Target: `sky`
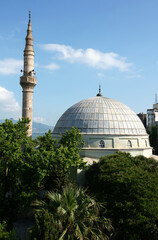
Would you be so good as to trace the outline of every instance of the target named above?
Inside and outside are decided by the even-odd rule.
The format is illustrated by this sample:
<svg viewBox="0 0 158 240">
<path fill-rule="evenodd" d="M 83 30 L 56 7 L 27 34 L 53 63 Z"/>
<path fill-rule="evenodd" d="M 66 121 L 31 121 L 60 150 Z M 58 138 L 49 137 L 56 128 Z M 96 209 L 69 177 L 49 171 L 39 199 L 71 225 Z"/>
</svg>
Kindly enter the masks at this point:
<svg viewBox="0 0 158 240">
<path fill-rule="evenodd" d="M 0 119 L 11 118 L 18 119 L 22 113 L 22 89 L 19 83 L 21 74 L 20 70 L 23 69 L 23 52 L 25 45 L 25 40 L 29 16 L 29 9 L 31 9 L 31 20 L 34 40 L 35 62 L 35 69 L 37 80 L 37 85 L 34 89 L 33 104 L 33 120 L 39 122 L 54 126 L 61 115 L 70 107 L 81 100 L 96 96 L 100 83 L 102 94 L 106 97 L 115 99 L 125 104 L 137 113 L 143 112 L 146 113 L 147 108 L 152 108 L 155 101 L 155 96 L 158 92 L 158 0 L 44 0 L 4 0 L 0 0 L 0 7 L 1 11 L 0 18 Z"/>
</svg>

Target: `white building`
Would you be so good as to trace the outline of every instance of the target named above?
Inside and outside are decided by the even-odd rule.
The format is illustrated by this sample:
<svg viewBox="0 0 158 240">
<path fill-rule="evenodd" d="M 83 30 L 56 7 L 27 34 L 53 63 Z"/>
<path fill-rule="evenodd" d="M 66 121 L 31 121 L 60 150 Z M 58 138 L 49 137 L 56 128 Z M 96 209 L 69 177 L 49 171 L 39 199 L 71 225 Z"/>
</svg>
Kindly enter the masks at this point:
<svg viewBox="0 0 158 240">
<path fill-rule="evenodd" d="M 153 126 L 158 126 L 158 103 L 154 104 L 153 105 L 153 109 L 147 109 L 147 128 L 151 128 Z"/>
</svg>

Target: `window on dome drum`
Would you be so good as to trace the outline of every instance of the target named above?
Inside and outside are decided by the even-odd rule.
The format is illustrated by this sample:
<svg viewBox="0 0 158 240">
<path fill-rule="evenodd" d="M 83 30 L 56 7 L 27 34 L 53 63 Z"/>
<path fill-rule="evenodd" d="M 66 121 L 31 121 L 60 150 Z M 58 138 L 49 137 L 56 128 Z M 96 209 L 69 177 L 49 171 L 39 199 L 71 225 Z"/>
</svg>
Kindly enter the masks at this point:
<svg viewBox="0 0 158 240">
<path fill-rule="evenodd" d="M 129 139 L 128 141 L 127 144 L 128 145 L 126 146 L 131 148 L 132 147 L 132 143 Z"/>
<path fill-rule="evenodd" d="M 106 147 L 105 146 L 105 144 L 103 140 L 101 140 L 99 146 L 102 148 Z"/>
</svg>

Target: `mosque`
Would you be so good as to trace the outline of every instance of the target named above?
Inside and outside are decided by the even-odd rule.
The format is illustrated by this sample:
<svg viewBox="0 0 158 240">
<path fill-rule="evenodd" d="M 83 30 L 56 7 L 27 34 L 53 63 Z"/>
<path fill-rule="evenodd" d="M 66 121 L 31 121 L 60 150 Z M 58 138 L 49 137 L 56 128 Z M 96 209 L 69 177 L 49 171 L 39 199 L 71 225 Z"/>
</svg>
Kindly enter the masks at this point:
<svg viewBox="0 0 158 240">
<path fill-rule="evenodd" d="M 81 101 L 75 104 L 65 111 L 57 122 L 53 132 L 52 133 L 52 137 L 56 139 L 60 139 L 61 135 L 65 133 L 66 130 L 69 130 L 74 127 L 79 129 L 84 139 L 85 144 L 81 151 L 81 156 L 90 164 L 93 159 L 98 159 L 102 156 L 114 153 L 118 151 L 122 151 L 130 153 L 132 156 L 143 155 L 149 158 L 152 154 L 152 148 L 150 147 L 149 138 L 144 126 L 138 116 L 126 105 L 116 100 L 105 97 L 101 94 L 101 89 L 99 86 L 99 92 L 96 96 Z M 23 75 L 20 79 L 20 83 L 23 89 L 23 112 L 22 116 L 25 118 L 28 117 L 31 121 L 28 133 L 30 137 L 32 134 L 32 122 L 33 100 L 33 89 L 37 83 L 37 80 L 34 76 L 34 58 L 33 41 L 31 23 L 31 14 L 29 14 L 29 20 L 26 39 L 26 43 L 24 53 L 24 66 Z"/>
<path fill-rule="evenodd" d="M 132 156 L 141 155 L 148 157 L 152 156 L 152 148 L 150 147 L 149 138 L 144 126 L 138 116 L 128 107 L 124 104 L 116 100 L 105 97 L 101 94 L 101 90 L 99 87 L 99 93 L 94 97 L 83 100 L 77 103 L 72 106 L 67 110 L 62 115 L 57 122 L 51 137 L 58 139 L 64 134 L 66 130 L 70 130 L 73 126 L 74 127 L 78 128 L 83 136 L 85 144 L 81 152 L 82 157 L 90 158 L 94 158 L 98 159 L 102 156 L 114 153 L 118 151 L 122 151 L 129 152 Z"/>
</svg>

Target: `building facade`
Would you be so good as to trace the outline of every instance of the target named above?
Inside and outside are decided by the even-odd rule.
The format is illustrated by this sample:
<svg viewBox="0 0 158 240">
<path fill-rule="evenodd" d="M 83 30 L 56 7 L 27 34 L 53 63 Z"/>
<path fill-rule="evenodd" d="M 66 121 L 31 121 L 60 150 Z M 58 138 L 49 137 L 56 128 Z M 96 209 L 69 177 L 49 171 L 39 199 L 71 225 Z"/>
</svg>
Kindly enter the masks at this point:
<svg viewBox="0 0 158 240">
<path fill-rule="evenodd" d="M 151 128 L 153 126 L 157 126 L 158 128 L 158 103 L 154 103 L 156 104 L 153 104 L 153 108 L 151 109 L 147 109 L 147 128 Z"/>
</svg>

